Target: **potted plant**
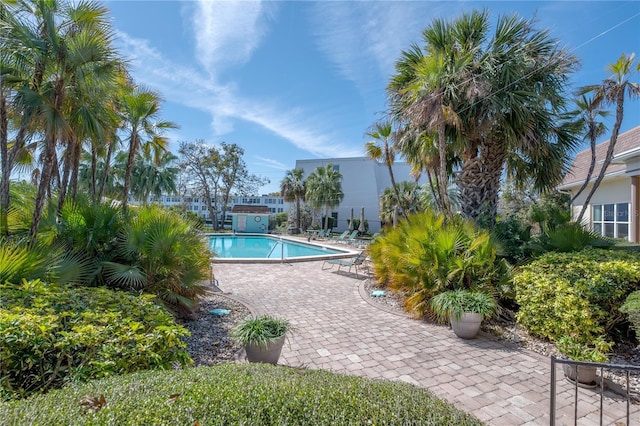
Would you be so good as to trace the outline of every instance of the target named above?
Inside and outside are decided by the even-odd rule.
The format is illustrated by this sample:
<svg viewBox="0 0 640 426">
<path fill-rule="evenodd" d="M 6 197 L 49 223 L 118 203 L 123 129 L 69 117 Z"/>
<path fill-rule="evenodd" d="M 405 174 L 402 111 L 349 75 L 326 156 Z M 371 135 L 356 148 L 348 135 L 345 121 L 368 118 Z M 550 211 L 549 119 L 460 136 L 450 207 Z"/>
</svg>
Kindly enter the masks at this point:
<svg viewBox="0 0 640 426">
<path fill-rule="evenodd" d="M 466 339 L 473 339 L 479 332 L 482 320 L 490 318 L 498 309 L 497 303 L 492 296 L 484 292 L 461 289 L 443 292 L 433 297 L 430 302 L 430 307 L 432 311 L 441 322 L 445 322 L 449 320 L 454 333 L 459 337 Z"/>
<path fill-rule="evenodd" d="M 287 320 L 272 317 L 267 315 L 244 319 L 231 330 L 230 336 L 236 343 L 244 347 L 249 362 L 260 362 L 264 363 L 277 364 L 284 342 L 286 333 L 292 329 L 291 325 Z"/>
<path fill-rule="evenodd" d="M 558 351 L 570 359 L 576 361 L 582 361 L 600 363 L 608 361 L 608 357 L 605 353 L 611 350 L 613 343 L 606 342 L 601 335 L 591 343 L 585 343 L 574 332 L 567 336 L 563 336 L 556 342 Z M 597 370 L 597 366 L 579 366 L 567 364 L 563 364 L 563 368 L 565 376 L 568 380 L 572 382 L 577 380 L 579 384 L 588 385 L 595 385 L 596 374 Z"/>
</svg>

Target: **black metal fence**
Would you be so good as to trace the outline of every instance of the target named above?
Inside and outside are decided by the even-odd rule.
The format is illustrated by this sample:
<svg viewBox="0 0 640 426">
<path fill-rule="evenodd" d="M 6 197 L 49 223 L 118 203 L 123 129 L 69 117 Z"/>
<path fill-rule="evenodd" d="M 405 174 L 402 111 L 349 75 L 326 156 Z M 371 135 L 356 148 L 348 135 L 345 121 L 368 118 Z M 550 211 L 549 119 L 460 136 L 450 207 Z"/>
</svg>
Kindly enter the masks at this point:
<svg viewBox="0 0 640 426">
<path fill-rule="evenodd" d="M 598 389 L 600 396 L 600 404 L 599 408 L 600 418 L 600 425 L 603 425 L 605 381 L 604 371 L 622 371 L 626 379 L 626 385 L 622 397 L 626 398 L 626 425 L 631 426 L 630 409 L 633 396 L 631 392 L 630 376 L 631 372 L 636 372 L 640 373 L 640 366 L 620 365 L 603 363 L 583 362 L 557 358 L 551 355 L 551 366 L 550 425 L 555 426 L 556 422 L 556 396 L 557 392 L 556 387 L 556 368 L 558 364 L 575 366 L 577 371 L 579 367 L 594 367 L 600 372 L 600 376 L 593 387 Z M 579 387 L 583 387 L 577 379 L 573 381 L 574 385 L 574 425 L 578 424 L 578 400 Z M 640 419 L 633 419 L 636 424 L 640 424 Z"/>
</svg>

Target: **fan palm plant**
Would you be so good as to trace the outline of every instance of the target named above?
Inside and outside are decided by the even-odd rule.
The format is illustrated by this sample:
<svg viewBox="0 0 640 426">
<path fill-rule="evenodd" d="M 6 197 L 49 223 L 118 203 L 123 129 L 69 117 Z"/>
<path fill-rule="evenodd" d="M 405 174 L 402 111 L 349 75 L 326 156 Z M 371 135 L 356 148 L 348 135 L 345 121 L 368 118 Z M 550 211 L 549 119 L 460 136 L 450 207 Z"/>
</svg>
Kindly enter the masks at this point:
<svg viewBox="0 0 640 426">
<path fill-rule="evenodd" d="M 287 171 L 284 178 L 280 184 L 281 194 L 287 202 L 295 201 L 296 209 L 296 227 L 299 231 L 301 227 L 301 201 L 305 200 L 306 187 L 304 177 L 304 169 L 295 169 Z"/>
<path fill-rule="evenodd" d="M 331 164 L 327 164 L 326 167 L 319 167 L 312 173 L 308 176 L 305 197 L 310 203 L 313 208 L 325 208 L 325 220 L 324 229 L 329 230 L 329 210 L 338 206 L 344 197 L 341 184 L 342 176 L 338 170 Z"/>
</svg>

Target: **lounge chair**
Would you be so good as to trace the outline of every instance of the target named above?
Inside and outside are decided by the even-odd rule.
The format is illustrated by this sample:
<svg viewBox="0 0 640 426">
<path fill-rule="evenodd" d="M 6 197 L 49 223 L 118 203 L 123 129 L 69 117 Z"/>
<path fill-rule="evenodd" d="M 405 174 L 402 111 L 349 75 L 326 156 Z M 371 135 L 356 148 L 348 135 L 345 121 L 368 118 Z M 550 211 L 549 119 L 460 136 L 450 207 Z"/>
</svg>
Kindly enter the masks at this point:
<svg viewBox="0 0 640 426">
<path fill-rule="evenodd" d="M 356 239 L 358 235 L 359 231 L 355 230 L 349 235 L 349 237 L 344 240 L 345 243 L 354 244 L 356 243 Z"/>
<path fill-rule="evenodd" d="M 342 267 L 348 268 L 348 272 L 350 272 L 352 268 L 355 268 L 355 272 L 357 277 L 359 277 L 358 272 L 358 267 L 362 267 L 363 264 L 367 257 L 366 252 L 362 250 L 356 257 L 345 259 L 332 259 L 323 261 L 322 270 L 332 269 L 334 265 L 338 265 L 338 273 Z M 328 268 L 324 266 L 328 264 Z"/>
<path fill-rule="evenodd" d="M 349 233 L 348 229 L 347 231 L 345 231 L 340 235 L 336 237 L 332 237 L 331 240 L 337 242 L 343 242 Z"/>
</svg>

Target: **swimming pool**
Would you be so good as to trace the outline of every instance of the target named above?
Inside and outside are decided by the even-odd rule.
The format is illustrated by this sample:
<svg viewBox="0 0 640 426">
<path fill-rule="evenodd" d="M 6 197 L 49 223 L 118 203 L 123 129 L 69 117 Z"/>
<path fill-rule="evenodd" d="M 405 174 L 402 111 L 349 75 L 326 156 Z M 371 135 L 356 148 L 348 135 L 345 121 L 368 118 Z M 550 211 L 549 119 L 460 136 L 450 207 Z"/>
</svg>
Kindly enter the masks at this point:
<svg viewBox="0 0 640 426">
<path fill-rule="evenodd" d="M 354 255 L 352 251 L 344 250 L 307 243 L 284 237 L 278 237 L 262 235 L 242 234 L 215 234 L 209 236 L 209 246 L 215 253 L 213 260 L 217 262 L 261 261 L 265 262 L 319 260 L 349 256 Z"/>
</svg>

